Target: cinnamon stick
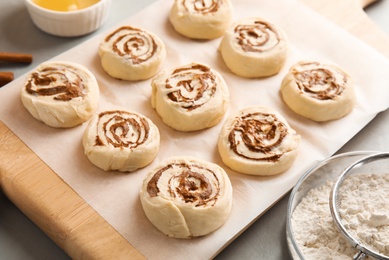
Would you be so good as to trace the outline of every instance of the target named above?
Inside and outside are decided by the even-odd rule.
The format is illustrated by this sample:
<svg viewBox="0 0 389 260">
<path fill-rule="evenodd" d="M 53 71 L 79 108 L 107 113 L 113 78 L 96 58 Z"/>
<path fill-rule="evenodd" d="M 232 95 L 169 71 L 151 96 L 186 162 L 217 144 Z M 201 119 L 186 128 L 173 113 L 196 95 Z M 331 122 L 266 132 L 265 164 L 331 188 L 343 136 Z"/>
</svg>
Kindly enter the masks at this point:
<svg viewBox="0 0 389 260">
<path fill-rule="evenodd" d="M 10 82 L 14 79 L 14 74 L 11 72 L 0 72 L 0 87 L 1 87 Z"/>
<path fill-rule="evenodd" d="M 31 54 L 19 53 L 4 52 L 0 52 L 0 61 L 16 62 L 25 63 L 31 63 L 32 61 L 32 56 Z"/>
</svg>

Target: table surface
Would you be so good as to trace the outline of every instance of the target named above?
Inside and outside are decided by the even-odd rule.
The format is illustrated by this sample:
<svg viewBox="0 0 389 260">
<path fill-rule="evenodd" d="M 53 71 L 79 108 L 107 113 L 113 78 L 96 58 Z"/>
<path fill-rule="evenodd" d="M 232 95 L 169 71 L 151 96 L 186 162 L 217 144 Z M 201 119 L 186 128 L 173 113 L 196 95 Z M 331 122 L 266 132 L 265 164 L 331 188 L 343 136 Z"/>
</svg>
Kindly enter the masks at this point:
<svg viewBox="0 0 389 260">
<path fill-rule="evenodd" d="M 4 11 L 0 13 L 0 52 L 21 52 L 33 54 L 34 59 L 33 63 L 28 65 L 0 63 L 0 71 L 12 71 L 16 78 L 31 70 L 39 64 L 81 43 L 87 39 L 115 25 L 156 0 L 113 0 L 110 18 L 99 30 L 87 36 L 72 38 L 62 38 L 49 35 L 41 31 L 33 25 L 24 5 L 24 0 L 14 0 L 12 1 L 0 1 L 0 9 Z M 70 258 L 18 209 L 7 199 L 0 190 L 0 259 L 68 259 Z M 288 192 L 284 197 L 254 223 L 249 228 L 218 255 L 217 259 L 281 259 L 290 259 L 286 239 L 285 230 L 287 206 L 290 194 Z M 370 150 L 389 151 L 389 110 L 381 113 L 356 136 L 337 152 L 337 153 L 359 150 Z M 369 17 L 389 35 L 389 0 L 379 0 L 365 9 Z"/>
</svg>

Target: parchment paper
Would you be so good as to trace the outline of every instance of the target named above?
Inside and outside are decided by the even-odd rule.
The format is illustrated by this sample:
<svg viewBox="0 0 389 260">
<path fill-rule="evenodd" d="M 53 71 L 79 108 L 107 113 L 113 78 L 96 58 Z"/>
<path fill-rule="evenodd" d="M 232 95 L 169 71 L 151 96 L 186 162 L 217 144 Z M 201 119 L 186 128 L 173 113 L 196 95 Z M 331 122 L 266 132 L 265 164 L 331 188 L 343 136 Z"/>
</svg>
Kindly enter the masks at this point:
<svg viewBox="0 0 389 260">
<path fill-rule="evenodd" d="M 136 111 L 150 118 L 159 128 L 161 135 L 161 149 L 155 161 L 150 166 L 133 173 L 104 172 L 92 165 L 83 153 L 81 140 L 86 124 L 69 129 L 53 129 L 34 119 L 25 109 L 20 101 L 19 92 L 25 79 L 24 75 L 1 89 L 0 119 L 88 203 L 147 258 L 194 259 L 211 258 L 246 228 L 283 195 L 292 188 L 302 174 L 317 161 L 330 156 L 367 124 L 378 112 L 386 109 L 389 104 L 389 62 L 373 49 L 324 19 L 297 1 L 287 0 L 233 0 L 235 20 L 253 16 L 263 17 L 283 28 L 290 39 L 290 53 L 286 64 L 279 74 L 265 79 L 244 79 L 232 74 L 226 67 L 217 51 L 220 39 L 208 41 L 197 41 L 184 38 L 175 32 L 167 19 L 172 1 L 160 0 L 121 23 L 145 28 L 159 35 L 166 45 L 168 56 L 163 68 L 167 69 L 194 61 L 205 63 L 220 72 L 228 84 L 231 98 L 228 114 L 243 108 L 256 105 L 270 106 L 278 110 L 302 137 L 299 156 L 294 164 L 288 171 L 273 177 L 259 177 L 243 175 L 232 171 L 222 163 L 216 147 L 217 139 L 222 123 L 210 129 L 191 133 L 182 133 L 165 126 L 150 104 L 151 89 L 149 80 L 137 82 L 129 82 L 112 79 L 102 70 L 97 52 L 99 43 L 109 31 L 101 34 L 58 56 L 53 59 L 77 62 L 86 66 L 96 75 L 101 91 L 99 111 L 114 108 L 123 108 Z M 220 164 L 230 176 L 234 191 L 232 212 L 226 224 L 215 232 L 205 237 L 188 240 L 181 240 L 169 238 L 159 232 L 147 220 L 140 205 L 138 193 L 144 176 L 163 159 L 174 155 L 189 155 Z M 357 104 L 352 113 L 344 118 L 326 123 L 316 123 L 296 115 L 283 104 L 279 92 L 280 83 L 290 66 L 302 59 L 310 59 L 337 64 L 351 75 L 356 82 Z"/>
</svg>

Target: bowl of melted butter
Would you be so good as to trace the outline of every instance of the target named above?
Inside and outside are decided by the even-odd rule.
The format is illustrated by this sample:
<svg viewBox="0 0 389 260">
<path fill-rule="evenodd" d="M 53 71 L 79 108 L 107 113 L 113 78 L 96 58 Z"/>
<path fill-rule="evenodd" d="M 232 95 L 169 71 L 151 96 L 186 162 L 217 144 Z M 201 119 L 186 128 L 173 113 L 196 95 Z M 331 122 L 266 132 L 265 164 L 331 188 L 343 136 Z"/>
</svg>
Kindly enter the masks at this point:
<svg viewBox="0 0 389 260">
<path fill-rule="evenodd" d="M 99 28 L 107 19 L 110 7 L 111 0 L 26 0 L 26 5 L 29 13 L 34 24 L 43 31 L 56 36 L 69 37 L 73 37 L 85 35 L 91 33 Z"/>
</svg>

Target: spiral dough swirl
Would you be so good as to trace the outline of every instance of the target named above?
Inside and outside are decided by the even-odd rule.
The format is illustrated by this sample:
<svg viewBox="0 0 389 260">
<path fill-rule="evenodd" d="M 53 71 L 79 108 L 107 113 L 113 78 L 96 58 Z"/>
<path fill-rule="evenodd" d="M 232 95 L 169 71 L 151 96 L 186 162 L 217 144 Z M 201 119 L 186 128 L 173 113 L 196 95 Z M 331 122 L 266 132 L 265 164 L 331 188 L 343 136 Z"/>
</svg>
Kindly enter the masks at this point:
<svg viewBox="0 0 389 260">
<path fill-rule="evenodd" d="M 281 144 L 288 133 L 288 128 L 283 122 L 279 121 L 275 114 L 263 113 L 257 112 L 259 113 L 249 113 L 237 118 L 235 124 L 228 137 L 231 149 L 238 155 L 247 159 L 262 161 L 276 161 L 283 155 L 284 151 L 280 151 L 277 149 Z"/>
<path fill-rule="evenodd" d="M 124 26 L 119 28 L 115 31 L 106 37 L 105 42 L 111 42 L 112 49 L 116 54 L 120 56 L 124 56 L 128 59 L 132 61 L 133 64 L 139 64 L 144 62 L 148 60 L 153 57 L 157 50 L 158 46 L 153 36 L 146 31 L 128 26 Z"/>
<path fill-rule="evenodd" d="M 206 168 L 201 165 L 197 165 L 193 163 L 179 163 L 178 162 L 169 164 L 157 171 L 147 184 L 147 191 L 151 197 L 159 196 L 162 194 L 168 194 L 173 198 L 181 200 L 186 203 L 192 203 L 195 207 L 204 206 L 211 206 L 215 204 L 218 199 L 220 190 L 220 183 L 218 178 L 214 172 L 210 169 Z"/>
<path fill-rule="evenodd" d="M 215 94 L 217 86 L 216 77 L 209 67 L 199 64 L 195 64 L 188 67 L 183 67 L 175 70 L 172 74 L 166 81 L 165 89 L 171 90 L 167 95 L 170 100 L 176 103 L 179 103 L 182 107 L 188 111 L 190 111 L 202 106 L 210 100 Z"/>
<path fill-rule="evenodd" d="M 182 3 L 185 8 L 188 12 L 193 12 L 203 14 L 208 14 L 217 12 L 221 4 L 221 0 L 183 0 Z"/>
<path fill-rule="evenodd" d="M 236 36 L 236 39 L 238 43 L 245 52 L 263 52 L 268 51 L 276 46 L 280 41 L 280 37 L 276 29 L 270 24 L 264 21 L 255 20 L 250 24 L 240 24 L 235 27 L 234 32 Z"/>
<path fill-rule="evenodd" d="M 134 149 L 140 145 L 146 142 L 149 136 L 149 132 L 150 128 L 149 124 L 146 119 L 137 114 L 124 111 L 107 111 L 99 114 L 97 125 L 97 129 L 95 145 L 98 146 L 111 146 L 118 148 Z"/>
<path fill-rule="evenodd" d="M 34 96 L 51 96 L 54 100 L 61 101 L 69 101 L 75 98 L 81 97 L 85 96 L 85 88 L 83 76 L 81 71 L 76 69 L 69 66 L 57 64 L 49 67 L 46 67 L 39 71 L 32 73 L 26 84 L 26 92 Z"/>
<path fill-rule="evenodd" d="M 346 74 L 332 66 L 333 67 L 322 65 L 319 63 L 314 62 L 312 63 L 304 63 L 298 68 L 294 68 L 292 72 L 295 78 L 298 88 L 305 93 L 311 97 L 316 99 L 323 100 L 331 100 L 336 98 L 341 95 L 345 88 L 345 86 L 348 82 Z"/>
</svg>

